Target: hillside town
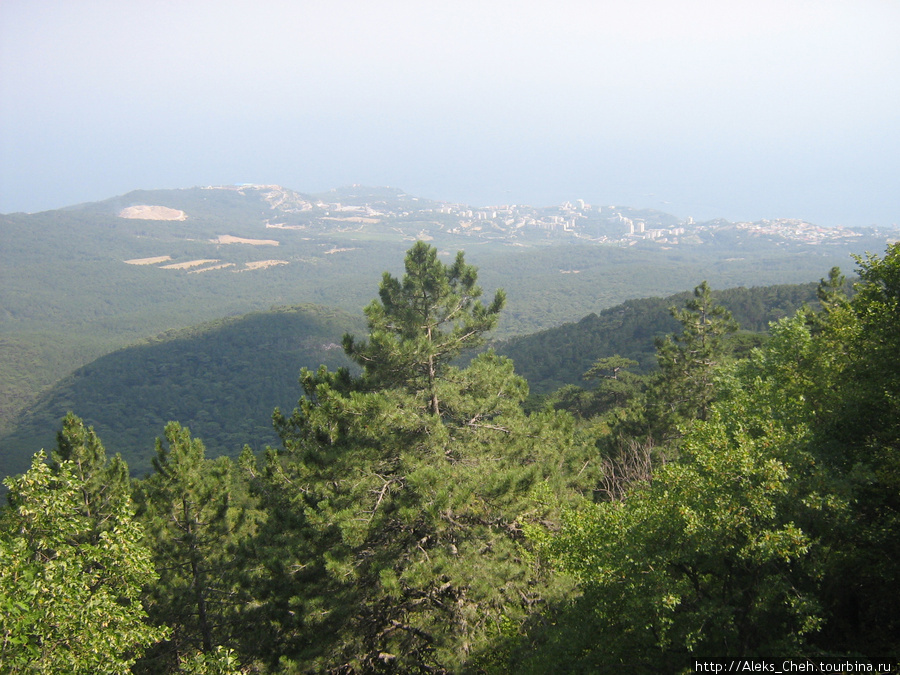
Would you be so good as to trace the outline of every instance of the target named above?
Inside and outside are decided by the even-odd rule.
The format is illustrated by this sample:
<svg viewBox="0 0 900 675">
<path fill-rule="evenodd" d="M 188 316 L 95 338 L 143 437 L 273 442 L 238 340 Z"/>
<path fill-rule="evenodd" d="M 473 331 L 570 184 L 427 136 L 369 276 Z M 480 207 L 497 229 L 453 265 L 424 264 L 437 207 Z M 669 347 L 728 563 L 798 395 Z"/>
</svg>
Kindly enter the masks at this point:
<svg viewBox="0 0 900 675">
<path fill-rule="evenodd" d="M 480 207 L 421 199 L 390 188 L 365 188 L 353 186 L 314 197 L 304 195 L 273 185 L 241 185 L 206 189 L 233 190 L 245 193 L 257 191 L 277 214 L 267 222 L 267 228 L 288 229 L 362 229 L 378 227 L 401 228 L 420 227 L 423 239 L 437 231 L 452 235 L 498 240 L 566 238 L 616 246 L 698 244 L 724 237 L 812 245 L 833 243 L 845 244 L 864 236 L 877 236 L 896 240 L 897 230 L 820 226 L 797 219 L 784 218 L 751 222 L 732 222 L 722 219 L 695 223 L 694 218 L 681 219 L 661 211 L 612 205 L 602 206 L 588 203 L 581 199 L 556 206 L 543 207 L 509 204 Z"/>
</svg>

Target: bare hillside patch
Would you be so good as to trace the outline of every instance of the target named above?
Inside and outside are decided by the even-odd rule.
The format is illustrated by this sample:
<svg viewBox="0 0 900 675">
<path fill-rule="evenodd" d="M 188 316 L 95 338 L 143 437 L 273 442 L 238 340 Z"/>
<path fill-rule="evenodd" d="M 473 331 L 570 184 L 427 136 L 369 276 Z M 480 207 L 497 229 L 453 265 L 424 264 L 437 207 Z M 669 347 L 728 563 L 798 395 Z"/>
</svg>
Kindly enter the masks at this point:
<svg viewBox="0 0 900 675">
<path fill-rule="evenodd" d="M 234 266 L 234 263 L 223 263 L 216 265 L 211 266 L 198 269 L 193 269 L 188 272 L 189 274 L 193 274 L 226 268 Z"/>
<path fill-rule="evenodd" d="M 183 221 L 187 219 L 186 213 L 180 210 L 174 209 L 167 207 L 155 205 L 138 205 L 125 208 L 120 211 L 118 215 L 120 218 L 149 220 L 172 221 Z"/>
<path fill-rule="evenodd" d="M 216 239 L 210 240 L 214 243 L 219 244 L 242 244 L 279 246 L 280 242 L 273 240 L 253 239 L 237 237 L 230 235 L 220 235 Z"/>
<path fill-rule="evenodd" d="M 132 265 L 153 265 L 171 260 L 171 256 L 166 255 L 162 256 L 125 260 L 124 263 Z"/>
<path fill-rule="evenodd" d="M 219 259 L 198 259 L 200 260 L 195 260 L 162 266 L 162 269 L 187 269 L 213 263 L 218 263 Z"/>
<path fill-rule="evenodd" d="M 289 264 L 288 261 L 282 260 L 264 260 L 262 261 L 246 262 L 245 269 L 235 270 L 241 272 L 267 268 L 280 265 L 285 265 Z"/>
</svg>

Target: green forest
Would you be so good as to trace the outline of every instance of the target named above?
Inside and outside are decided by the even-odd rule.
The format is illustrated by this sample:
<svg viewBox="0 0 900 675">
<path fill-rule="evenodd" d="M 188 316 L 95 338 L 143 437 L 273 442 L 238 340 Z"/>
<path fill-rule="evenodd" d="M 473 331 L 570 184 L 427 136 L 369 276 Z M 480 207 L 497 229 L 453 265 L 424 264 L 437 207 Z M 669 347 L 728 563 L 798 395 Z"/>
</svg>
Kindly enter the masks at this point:
<svg viewBox="0 0 900 675">
<path fill-rule="evenodd" d="M 178 420 L 203 439 L 208 455 L 237 458 L 246 444 L 257 452 L 280 441 L 271 423 L 272 409 L 293 407 L 298 395 L 297 375 L 302 368 L 356 366 L 339 347 L 343 333 L 365 334 L 365 318 L 316 305 L 298 305 L 222 319 L 180 330 L 173 330 L 98 358 L 60 381 L 16 417 L 11 433 L 0 434 L 0 478 L 27 471 L 35 448 L 52 448 L 58 423 L 72 409 L 102 437 L 107 448 L 121 453 L 134 477 L 142 477 L 151 470 L 155 437 L 169 420 Z M 616 354 L 638 362 L 633 371 L 644 375 L 657 367 L 654 339 L 675 331 L 679 325 L 668 309 L 686 302 L 689 292 L 666 297 L 632 300 L 539 333 L 506 340 L 491 339 L 478 349 L 491 348 L 514 361 L 516 372 L 527 380 L 530 394 L 525 406 L 529 411 L 544 405 L 546 398 L 582 396 L 584 375 L 598 359 Z M 816 283 L 713 290 L 713 298 L 732 312 L 742 330 L 728 337 L 727 351 L 747 350 L 765 337 L 769 322 L 795 313 L 804 303 L 816 305 Z M 463 367 L 474 355 L 468 349 L 452 363 Z"/>
<path fill-rule="evenodd" d="M 672 246 L 657 240 L 636 240 L 619 244 L 601 243 L 591 238 L 600 224 L 622 230 L 619 217 L 639 219 L 649 227 L 678 225 L 674 216 L 619 207 L 581 213 L 577 221 L 584 237 L 526 227 L 505 226 L 501 218 L 481 232 L 460 232 L 460 216 L 446 214 L 449 204 L 412 197 L 397 190 L 358 187 L 305 196 L 286 189 L 230 188 L 137 191 L 107 200 L 33 214 L 0 214 L 0 437 L 14 432 L 23 419 L 34 420 L 33 409 L 61 380 L 106 355 L 171 331 L 278 307 L 314 304 L 358 316 L 371 297 L 381 271 L 401 272 L 404 252 L 417 240 L 429 241 L 449 261 L 456 249 L 465 249 L 468 262 L 480 266 L 479 282 L 488 292 L 504 287 L 510 295 L 503 316 L 491 335 L 496 339 L 525 335 L 575 321 L 633 298 L 672 295 L 707 279 L 715 288 L 809 282 L 833 265 L 845 265 L 850 252 L 879 251 L 895 233 L 864 230 L 818 243 L 765 235 L 727 223 L 711 223 Z M 184 221 L 122 218 L 122 209 L 144 204 L 184 211 Z M 335 216 L 370 212 L 380 214 L 363 224 Z M 533 210 L 536 217 L 559 217 L 560 207 Z M 141 439 L 141 446 L 151 446 L 155 431 Z M 119 438 L 103 438 L 112 447 L 119 446 Z M 27 469 L 27 462 L 15 465 L 15 474 Z"/>
<path fill-rule="evenodd" d="M 108 455 L 96 431 L 74 414 L 66 415 L 51 453 L 35 453 L 29 471 L 6 479 L 7 503 L 0 511 L 0 672 L 132 673 L 691 673 L 694 659 L 716 657 L 851 658 L 860 663 L 900 663 L 900 244 L 857 258 L 852 284 L 835 267 L 810 291 L 772 292 L 770 326 L 740 324 L 752 309 L 714 294 L 705 280 L 665 309 L 668 322 L 647 329 L 652 348 L 610 351 L 564 376 L 534 396 L 511 358 L 486 343 L 507 305 L 503 289 L 483 295 L 476 270 L 461 253 L 444 263 L 436 248 L 419 240 L 406 252 L 401 275 L 385 272 L 365 312 L 365 333 L 343 336 L 344 362 L 301 371 L 296 407 L 272 412 L 275 442 L 260 450 L 252 437 L 238 458 L 213 457 L 181 419 L 158 428 L 151 472 L 134 479 L 122 454 Z M 530 373 L 556 356 L 538 345 L 521 350 Z M 601 315 L 584 321 L 627 324 L 628 314 Z"/>
</svg>

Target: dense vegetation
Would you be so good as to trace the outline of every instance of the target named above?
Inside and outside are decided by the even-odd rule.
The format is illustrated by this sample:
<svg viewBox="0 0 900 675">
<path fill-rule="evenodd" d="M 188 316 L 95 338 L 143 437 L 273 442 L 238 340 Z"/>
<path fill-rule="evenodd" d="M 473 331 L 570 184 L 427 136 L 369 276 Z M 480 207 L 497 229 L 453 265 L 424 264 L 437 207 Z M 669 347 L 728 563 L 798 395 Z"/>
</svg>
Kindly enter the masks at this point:
<svg viewBox="0 0 900 675">
<path fill-rule="evenodd" d="M 171 331 L 137 345 L 108 354 L 75 371 L 22 413 L 12 432 L 1 439 L 0 473 L 7 475 L 25 470 L 36 447 L 53 447 L 54 428 L 69 410 L 77 409 L 80 417 L 97 431 L 109 448 L 119 449 L 135 476 L 150 472 L 154 438 L 168 421 L 177 419 L 203 437 L 211 454 L 237 457 L 246 443 L 259 450 L 278 441 L 271 424 L 272 409 L 290 405 L 297 399 L 297 378 L 301 368 L 326 364 L 332 367 L 350 364 L 340 348 L 341 334 L 365 328 L 364 320 L 338 311 L 309 305 L 271 310 L 204 324 L 188 329 Z"/>
<path fill-rule="evenodd" d="M 462 367 L 453 358 L 483 342 L 506 301 L 501 292 L 484 304 L 474 269 L 460 256 L 448 266 L 429 245 L 418 243 L 407 253 L 403 277 L 384 274 L 378 299 L 366 307 L 367 339 L 344 338 L 344 350 L 359 369 L 303 371 L 303 397 L 292 413 L 274 413 L 280 445 L 239 458 L 206 458 L 204 444 L 176 421 L 166 425 L 157 444 L 152 476 L 130 481 L 121 457 L 108 459 L 96 434 L 74 416 L 67 417 L 50 462 L 40 453 L 24 476 L 7 480 L 10 504 L 0 512 L 0 670 L 13 671 L 221 673 L 679 672 L 696 656 L 838 656 L 899 662 L 900 528 L 900 244 L 858 260 L 859 279 L 850 298 L 836 269 L 819 285 L 817 308 L 804 307 L 772 325 L 769 339 L 748 350 L 729 347 L 738 325 L 703 282 L 672 314 L 677 330 L 656 340 L 658 370 L 635 374 L 635 360 L 611 355 L 595 362 L 587 374 L 595 385 L 526 413 L 527 386 L 509 359 L 487 350 Z"/>
<path fill-rule="evenodd" d="M 884 238 L 862 237 L 831 245 L 780 244 L 751 237 L 738 241 L 711 240 L 674 248 L 633 246 L 624 248 L 542 237 L 480 240 L 449 232 L 439 213 L 414 210 L 438 205 L 387 190 L 342 191 L 319 196 L 329 203 L 365 204 L 407 215 L 388 218 L 381 224 L 363 226 L 321 219 L 326 210 L 277 209 L 256 190 L 198 189 L 139 191 L 105 201 L 41 213 L 0 215 L 0 434 L 9 433 L 18 416 L 61 379 L 105 354 L 174 329 L 279 306 L 315 303 L 358 315 L 371 295 L 370 282 L 386 269 L 396 272 L 404 250 L 417 238 L 429 239 L 445 254 L 465 246 L 469 260 L 484 269 L 480 282 L 489 290 L 505 287 L 510 301 L 494 336 L 509 337 L 553 327 L 633 298 L 670 294 L 691 287 L 701 277 L 717 287 L 807 282 L 866 246 L 881 248 Z M 186 212 L 185 221 L 133 220 L 117 216 L 122 207 L 153 203 Z M 165 269 L 164 264 L 213 259 L 231 267 L 196 273 L 197 269 Z M 221 234 L 271 243 L 261 245 L 217 243 Z M 168 263 L 136 265 L 124 261 L 170 256 Z M 287 263 L 255 269 L 246 266 L 272 259 Z M 292 195 L 315 203 L 320 197 Z M 283 223 L 298 230 L 267 226 Z M 651 219 L 654 214 L 630 214 Z"/>
<path fill-rule="evenodd" d="M 0 434 L 0 476 L 26 471 L 35 448 L 52 448 L 56 424 L 72 409 L 103 438 L 107 447 L 121 453 L 136 477 L 150 471 L 154 437 L 169 420 L 178 420 L 203 439 L 209 455 L 237 457 L 246 443 L 256 451 L 279 441 L 270 423 L 273 408 L 290 406 L 297 398 L 297 377 L 302 367 L 315 368 L 321 363 L 333 368 L 351 363 L 340 348 L 342 334 L 364 331 L 364 319 L 317 306 L 304 305 L 235 317 L 167 333 L 101 357 L 64 378 L 21 414 L 9 434 Z M 558 328 L 493 344 L 497 353 L 514 359 L 517 373 L 527 379 L 531 395 L 528 406 L 540 405 L 544 396 L 559 388 L 585 386 L 583 375 L 597 359 L 617 354 L 638 362 L 634 372 L 647 373 L 656 368 L 655 338 L 674 331 L 679 326 L 667 308 L 685 303 L 688 293 L 668 297 L 633 300 Z M 747 349 L 771 321 L 794 313 L 804 302 L 815 303 L 815 284 L 730 289 L 713 293 L 717 301 L 730 309 L 744 331 L 733 340 L 734 349 Z"/>
<path fill-rule="evenodd" d="M 581 383 L 583 375 L 598 358 L 617 354 L 636 361 L 634 368 L 639 372 L 648 373 L 657 366 L 655 339 L 678 330 L 678 322 L 669 310 L 674 305 L 682 305 L 691 294 L 686 292 L 663 298 L 644 298 L 631 300 L 589 315 L 579 321 L 495 343 L 495 349 L 515 362 L 517 372 L 526 378 L 533 393 L 547 393 L 563 386 Z M 765 333 L 770 323 L 793 314 L 805 304 L 813 305 L 817 303 L 815 283 L 731 289 L 713 292 L 714 300 L 729 310 L 742 329 L 743 334 L 733 338 L 733 349 L 738 350 L 753 342 L 750 333 Z"/>
</svg>

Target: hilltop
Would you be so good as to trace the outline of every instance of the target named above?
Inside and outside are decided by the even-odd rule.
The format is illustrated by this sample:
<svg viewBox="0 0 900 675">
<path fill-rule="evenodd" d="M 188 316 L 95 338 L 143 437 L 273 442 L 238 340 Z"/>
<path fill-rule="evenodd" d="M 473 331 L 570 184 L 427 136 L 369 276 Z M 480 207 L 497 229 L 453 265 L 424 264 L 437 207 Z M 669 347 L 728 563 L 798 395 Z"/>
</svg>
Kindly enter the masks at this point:
<svg viewBox="0 0 900 675">
<path fill-rule="evenodd" d="M 223 225 L 234 226 L 236 217 L 256 229 L 277 230 L 313 236 L 330 235 L 360 241 L 375 237 L 427 239 L 447 235 L 468 239 L 523 244 L 553 241 L 575 241 L 622 246 L 646 245 L 677 246 L 708 244 L 732 244 L 754 240 L 800 244 L 844 244 L 870 237 L 880 240 L 896 237 L 896 232 L 882 228 L 821 227 L 803 220 L 786 218 L 748 222 L 732 222 L 722 219 L 698 222 L 651 209 L 638 209 L 626 206 L 588 204 L 583 200 L 545 207 L 511 204 L 479 206 L 423 199 L 406 194 L 400 189 L 351 186 L 317 194 L 304 194 L 276 185 L 211 186 L 177 190 L 136 191 L 98 203 L 68 208 L 138 220 L 166 221 L 194 219 L 206 226 Z M 230 234 L 220 232 L 211 243 L 252 243 L 224 241 Z M 281 242 L 277 238 L 264 241 L 276 247 Z"/>
</svg>

